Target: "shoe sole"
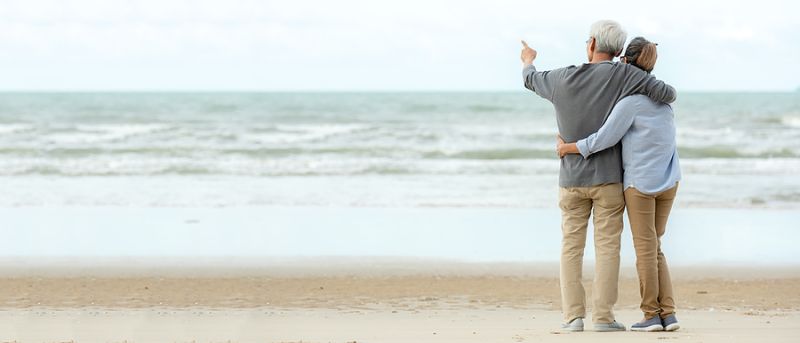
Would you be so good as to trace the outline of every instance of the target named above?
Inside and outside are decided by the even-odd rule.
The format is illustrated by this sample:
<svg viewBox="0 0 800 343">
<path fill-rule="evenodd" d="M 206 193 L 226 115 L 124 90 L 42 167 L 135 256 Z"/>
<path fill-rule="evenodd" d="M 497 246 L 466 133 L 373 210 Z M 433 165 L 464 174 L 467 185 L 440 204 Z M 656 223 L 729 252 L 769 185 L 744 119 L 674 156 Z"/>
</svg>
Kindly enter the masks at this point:
<svg viewBox="0 0 800 343">
<path fill-rule="evenodd" d="M 563 332 L 583 332 L 584 330 L 585 329 L 581 327 L 579 328 L 573 328 L 568 327 L 564 328 L 561 328 L 560 331 Z"/>
<path fill-rule="evenodd" d="M 662 326 L 660 325 L 650 325 L 652 326 L 642 327 L 631 327 L 631 331 L 642 332 L 654 332 L 663 331 L 666 329 Z"/>
<path fill-rule="evenodd" d="M 620 328 L 619 328 L 594 328 L 594 331 L 597 332 L 622 332 L 627 330 Z"/>
<path fill-rule="evenodd" d="M 664 329 L 664 331 L 677 331 L 679 328 L 680 330 L 680 325 L 676 323 L 668 325 Z"/>
</svg>

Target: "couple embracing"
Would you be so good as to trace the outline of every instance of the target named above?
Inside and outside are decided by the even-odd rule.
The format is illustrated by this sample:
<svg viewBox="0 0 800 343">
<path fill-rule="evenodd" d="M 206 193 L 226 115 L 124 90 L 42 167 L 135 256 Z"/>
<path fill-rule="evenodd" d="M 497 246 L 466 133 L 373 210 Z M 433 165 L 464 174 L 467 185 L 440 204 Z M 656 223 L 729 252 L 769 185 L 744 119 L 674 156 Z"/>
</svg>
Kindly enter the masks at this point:
<svg viewBox="0 0 800 343">
<path fill-rule="evenodd" d="M 560 263 L 560 282 L 565 331 L 583 331 L 586 314 L 585 293 L 582 281 L 583 256 L 590 214 L 593 218 L 596 259 L 592 297 L 592 322 L 595 331 L 625 331 L 626 327 L 615 319 L 613 308 L 618 296 L 620 238 L 623 228 L 623 213 L 626 206 L 633 238 L 640 289 L 643 320 L 630 326 L 633 331 L 673 331 L 679 329 L 669 271 L 660 244 L 680 179 L 680 172 L 671 104 L 676 98 L 675 89 L 651 75 L 657 56 L 656 45 L 641 37 L 635 37 L 625 49 L 626 33 L 615 21 L 603 20 L 592 24 L 586 47 L 589 63 L 547 71 L 537 71 L 533 64 L 537 53 L 523 41 L 523 75 L 525 87 L 554 104 L 559 132 L 557 151 L 561 158 L 559 203 L 562 217 L 562 249 Z M 613 62 L 614 57 L 621 56 L 620 62 Z"/>
</svg>

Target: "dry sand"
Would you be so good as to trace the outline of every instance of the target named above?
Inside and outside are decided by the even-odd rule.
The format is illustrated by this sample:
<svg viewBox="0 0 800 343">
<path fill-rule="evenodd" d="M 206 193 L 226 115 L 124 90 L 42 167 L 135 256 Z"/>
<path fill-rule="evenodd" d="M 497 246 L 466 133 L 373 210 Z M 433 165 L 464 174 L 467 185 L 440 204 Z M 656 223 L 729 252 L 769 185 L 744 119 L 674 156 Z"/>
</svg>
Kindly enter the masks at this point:
<svg viewBox="0 0 800 343">
<path fill-rule="evenodd" d="M 558 280 L 552 276 L 553 266 L 422 263 L 341 267 L 321 268 L 319 263 L 276 268 L 225 269 L 179 268 L 150 270 L 131 268 L 34 269 L 4 268 L 0 280 L 0 342 L 223 342 L 472 342 L 577 341 L 611 342 L 671 340 L 678 342 L 793 342 L 800 341 L 800 277 L 796 269 L 760 270 L 705 268 L 676 270 L 675 287 L 683 329 L 675 333 L 553 333 L 560 321 Z M 641 317 L 638 307 L 638 282 L 628 270 L 621 280 L 617 319 L 629 325 Z M 587 290 L 591 291 L 591 280 L 586 280 Z"/>
<path fill-rule="evenodd" d="M 680 315 L 684 328 L 674 333 L 640 333 L 636 332 L 604 333 L 587 332 L 563 334 L 554 332 L 553 327 L 559 323 L 560 315 L 557 311 L 484 307 L 480 308 L 436 309 L 417 310 L 365 309 L 353 308 L 345 310 L 323 309 L 215 309 L 170 309 L 62 310 L 0 311 L 0 340 L 22 342 L 321 342 L 521 342 L 660 342 L 664 340 L 671 342 L 797 342 L 800 338 L 797 312 L 759 312 L 750 314 L 738 311 L 683 311 Z M 630 322 L 640 314 L 634 310 L 624 310 L 618 313 L 619 319 Z"/>
</svg>

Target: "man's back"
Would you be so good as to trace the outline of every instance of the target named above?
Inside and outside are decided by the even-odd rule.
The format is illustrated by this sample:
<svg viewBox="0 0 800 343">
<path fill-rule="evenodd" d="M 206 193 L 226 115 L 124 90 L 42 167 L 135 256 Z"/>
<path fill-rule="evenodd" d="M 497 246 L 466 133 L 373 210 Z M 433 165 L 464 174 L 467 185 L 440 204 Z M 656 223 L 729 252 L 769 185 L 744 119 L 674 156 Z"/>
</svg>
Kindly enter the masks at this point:
<svg viewBox="0 0 800 343">
<path fill-rule="evenodd" d="M 650 96 L 653 100 L 670 103 L 675 100 L 675 90 L 636 67 L 627 64 L 607 62 L 599 62 L 567 67 L 538 73 L 532 65 L 524 68 L 525 86 L 553 103 L 555 107 L 559 132 L 565 141 L 577 141 L 599 130 L 612 110 L 617 101 L 626 96 L 639 93 Z M 585 159 L 579 155 L 568 155 L 561 159 L 561 166 L 559 182 L 560 187 L 583 187 L 622 182 L 621 148 L 619 144 Z"/>
</svg>

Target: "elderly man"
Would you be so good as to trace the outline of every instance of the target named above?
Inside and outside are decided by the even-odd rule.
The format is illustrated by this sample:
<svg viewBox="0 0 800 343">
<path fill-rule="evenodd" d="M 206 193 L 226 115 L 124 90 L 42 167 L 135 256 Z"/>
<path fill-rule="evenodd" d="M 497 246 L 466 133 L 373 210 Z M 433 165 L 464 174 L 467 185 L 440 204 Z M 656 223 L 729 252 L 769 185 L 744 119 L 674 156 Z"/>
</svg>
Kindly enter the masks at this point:
<svg viewBox="0 0 800 343">
<path fill-rule="evenodd" d="M 560 276 L 563 314 L 565 321 L 561 328 L 566 331 L 583 331 L 585 312 L 585 292 L 582 283 L 582 264 L 589 216 L 593 215 L 596 260 L 593 293 L 592 319 L 595 331 L 625 331 L 625 326 L 614 319 L 613 307 L 617 300 L 618 288 L 620 237 L 623 227 L 624 198 L 622 185 L 621 146 L 617 145 L 585 159 L 579 155 L 567 155 L 562 158 L 559 179 L 560 192 L 559 200 L 562 216 L 562 246 Z M 524 43 L 522 53 L 524 86 L 554 104 L 560 134 L 565 141 L 576 141 L 598 131 L 618 101 L 631 94 L 644 94 L 659 102 L 672 103 L 676 97 L 675 89 L 632 65 L 611 62 L 622 53 L 627 34 L 615 21 L 603 20 L 592 24 L 586 47 L 589 63 L 547 71 L 537 71 L 533 65 L 537 52 Z"/>
</svg>

